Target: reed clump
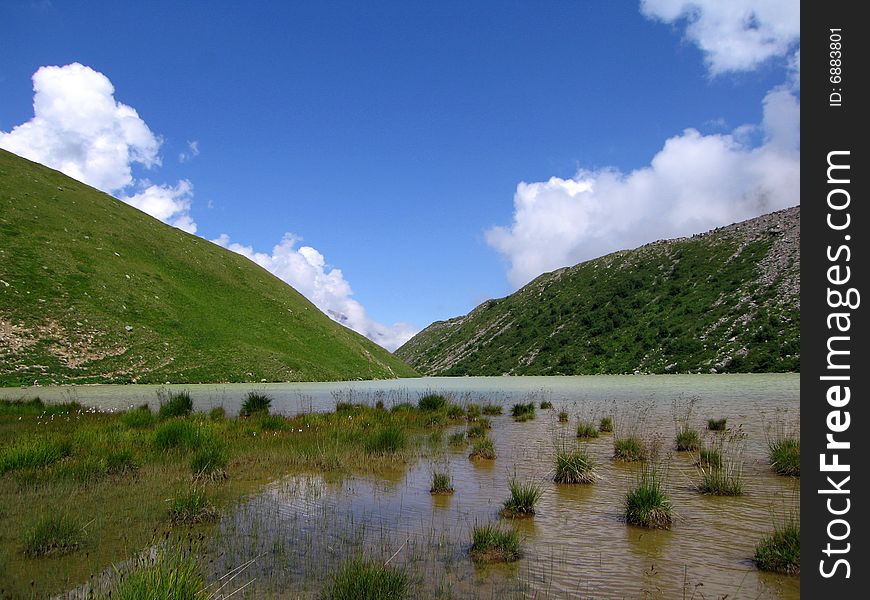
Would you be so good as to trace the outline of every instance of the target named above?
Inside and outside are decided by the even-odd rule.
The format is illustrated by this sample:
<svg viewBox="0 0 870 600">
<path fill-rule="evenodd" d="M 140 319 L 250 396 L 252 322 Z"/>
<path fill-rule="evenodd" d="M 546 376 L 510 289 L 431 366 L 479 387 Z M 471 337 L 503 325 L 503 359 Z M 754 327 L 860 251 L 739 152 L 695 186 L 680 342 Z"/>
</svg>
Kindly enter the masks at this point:
<svg viewBox="0 0 870 600">
<path fill-rule="evenodd" d="M 410 589 L 410 581 L 408 575 L 402 570 L 393 568 L 387 565 L 358 556 L 343 564 L 334 576 L 329 589 L 325 596 L 326 600 L 402 600 L 409 597 Z"/>
<path fill-rule="evenodd" d="M 435 472 L 433 475 L 433 481 L 430 489 L 430 493 L 435 495 L 444 494 L 451 494 L 454 490 L 452 483 L 450 474 L 446 472 Z"/>
<path fill-rule="evenodd" d="M 482 563 L 514 562 L 521 557 L 519 533 L 515 529 L 503 527 L 496 523 L 488 523 L 483 525 L 476 525 L 472 532 L 472 543 L 470 552 L 472 560 Z"/>
<path fill-rule="evenodd" d="M 614 425 L 613 418 L 609 416 L 605 416 L 600 419 L 599 424 L 599 431 L 602 433 L 612 433 L 614 430 Z"/>
<path fill-rule="evenodd" d="M 543 494 L 543 488 L 539 483 L 530 480 L 522 481 L 515 477 L 511 481 L 509 486 L 510 496 L 504 503 L 501 515 L 507 518 L 519 518 L 530 517 L 535 514 L 535 506 Z"/>
<path fill-rule="evenodd" d="M 63 515 L 46 515 L 41 518 L 31 527 L 25 531 L 22 540 L 22 550 L 25 556 L 34 557 L 53 555 L 64 555 L 80 549 L 84 544 L 84 529 L 76 519 Z"/>
<path fill-rule="evenodd" d="M 656 465 L 646 464 L 642 470 L 634 487 L 626 495 L 624 501 L 624 514 L 626 521 L 630 524 L 646 528 L 669 529 L 672 523 L 672 506 L 664 488 L 660 471 Z"/>
<path fill-rule="evenodd" d="M 472 450 L 469 456 L 469 459 L 474 460 L 494 460 L 496 457 L 496 453 L 494 444 L 490 438 L 487 437 L 477 440 L 473 444 Z"/>
<path fill-rule="evenodd" d="M 707 425 L 707 429 L 710 431 L 721 432 L 726 430 L 727 424 L 727 418 L 723 418 L 713 419 L 714 418 L 708 419 Z"/>
<path fill-rule="evenodd" d="M 759 570 L 795 575 L 800 575 L 800 522 L 796 519 L 791 519 L 783 526 L 777 527 L 772 535 L 764 538 L 756 547 L 754 559 Z"/>
<path fill-rule="evenodd" d="M 596 427 L 593 422 L 585 421 L 582 420 L 578 422 L 576 433 L 576 437 L 582 439 L 591 439 L 599 437 L 599 431 Z"/>
<path fill-rule="evenodd" d="M 265 393 L 254 391 L 250 391 L 246 396 L 239 413 L 240 417 L 249 417 L 254 415 L 263 414 L 268 415 L 272 402 L 272 398 Z"/>
<path fill-rule="evenodd" d="M 503 414 L 503 407 L 500 405 L 491 403 L 487 403 L 482 406 L 481 410 L 483 415 L 492 416 L 499 416 Z"/>
<path fill-rule="evenodd" d="M 167 396 L 159 393 L 160 403 L 157 417 L 161 420 L 177 417 L 187 416 L 192 412 L 193 406 L 189 392 L 183 391 L 181 392 L 169 392 Z"/>
<path fill-rule="evenodd" d="M 555 483 L 572 484 L 589 484 L 595 482 L 598 477 L 595 469 L 595 465 L 585 448 L 576 448 L 572 449 L 563 446 L 556 449 L 555 460 L 555 472 L 554 479 Z"/>
</svg>

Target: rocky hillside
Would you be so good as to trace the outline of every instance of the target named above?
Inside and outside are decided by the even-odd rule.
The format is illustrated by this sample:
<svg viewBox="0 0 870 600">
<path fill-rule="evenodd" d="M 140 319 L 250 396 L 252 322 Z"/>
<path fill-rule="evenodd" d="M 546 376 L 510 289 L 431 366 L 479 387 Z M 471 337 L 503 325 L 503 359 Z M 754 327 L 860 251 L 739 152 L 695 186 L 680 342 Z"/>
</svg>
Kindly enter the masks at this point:
<svg viewBox="0 0 870 600">
<path fill-rule="evenodd" d="M 294 289 L 244 257 L 169 226 L 101 192 L 53 170 L 0 150 L 0 385 L 105 382 L 224 382 L 365 379 L 415 375 L 412 369 L 379 346 L 328 318 Z"/>
<path fill-rule="evenodd" d="M 687 238 L 656 242 L 636 249 L 619 252 L 542 275 L 507 298 L 486 301 L 467 315 L 430 325 L 395 353 L 426 375 L 549 375 L 639 373 L 732 372 L 799 371 L 800 211 L 795 207 Z"/>
</svg>

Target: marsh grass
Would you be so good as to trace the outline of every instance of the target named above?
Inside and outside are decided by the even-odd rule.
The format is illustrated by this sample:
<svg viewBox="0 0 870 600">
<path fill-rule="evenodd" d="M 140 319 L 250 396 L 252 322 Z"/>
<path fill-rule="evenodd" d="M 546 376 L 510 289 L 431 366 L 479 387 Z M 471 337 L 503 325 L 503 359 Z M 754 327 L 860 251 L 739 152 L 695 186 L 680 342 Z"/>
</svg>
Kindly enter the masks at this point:
<svg viewBox="0 0 870 600">
<path fill-rule="evenodd" d="M 554 479 L 555 483 L 572 484 L 587 484 L 595 482 L 598 477 L 594 462 L 585 447 L 575 448 L 569 448 L 566 443 L 556 448 L 554 460 L 555 472 Z"/>
<path fill-rule="evenodd" d="M 494 444 L 490 438 L 487 437 L 474 441 L 472 449 L 468 459 L 475 460 L 494 460 L 496 457 L 496 453 Z"/>
<path fill-rule="evenodd" d="M 437 411 L 446 407 L 448 403 L 448 399 L 443 395 L 429 392 L 419 398 L 418 403 L 418 408 L 423 411 Z"/>
<path fill-rule="evenodd" d="M 563 423 L 567 423 L 569 420 L 569 414 L 568 412 L 563 410 L 558 413 L 558 422 Z"/>
<path fill-rule="evenodd" d="M 512 528 L 504 527 L 497 523 L 489 523 L 482 525 L 474 525 L 472 533 L 472 540 L 470 555 L 473 561 L 481 563 L 514 562 L 521 557 L 520 538 L 518 531 Z"/>
<path fill-rule="evenodd" d="M 491 403 L 487 403 L 482 406 L 481 410 L 483 415 L 492 416 L 499 416 L 503 414 L 503 407 L 500 405 Z"/>
<path fill-rule="evenodd" d="M 220 515 L 203 488 L 195 487 L 181 492 L 170 500 L 169 511 L 170 521 L 174 524 L 193 524 L 212 521 Z"/>
<path fill-rule="evenodd" d="M 710 431 L 721 432 L 726 430 L 727 422 L 727 418 L 723 418 L 716 419 L 708 419 L 707 425 L 707 429 Z"/>
<path fill-rule="evenodd" d="M 72 445 L 69 440 L 50 437 L 37 437 L 28 439 L 14 441 L 0 450 L 0 475 L 13 471 L 45 467 L 53 464 L 70 455 L 72 451 Z"/>
<path fill-rule="evenodd" d="M 465 409 L 466 413 L 466 417 L 469 422 L 473 422 L 480 418 L 482 411 L 481 406 L 475 403 L 471 403 L 466 405 Z"/>
<path fill-rule="evenodd" d="M 672 522 L 672 507 L 663 485 L 663 477 L 659 467 L 652 463 L 647 463 L 640 472 L 635 485 L 626 495 L 624 499 L 624 516 L 627 523 L 642 527 L 660 529 L 669 529 Z"/>
<path fill-rule="evenodd" d="M 528 403 L 518 403 L 513 405 L 511 413 L 514 419 L 520 422 L 526 421 L 535 418 L 535 402 L 530 402 Z"/>
<path fill-rule="evenodd" d="M 677 451 L 687 451 L 694 452 L 699 450 L 701 442 L 699 433 L 697 430 L 689 428 L 683 428 L 678 431 L 675 437 L 675 447 Z"/>
<path fill-rule="evenodd" d="M 366 444 L 367 451 L 374 454 L 386 454 L 395 453 L 405 448 L 407 444 L 407 437 L 401 427 L 395 425 L 391 425 L 383 428 L 373 434 Z"/>
<path fill-rule="evenodd" d="M 446 411 L 446 415 L 449 419 L 454 420 L 458 420 L 464 418 L 466 415 L 465 409 L 461 406 L 456 404 L 449 404 Z"/>
<path fill-rule="evenodd" d="M 211 439 L 210 431 L 195 423 L 184 420 L 173 420 L 159 426 L 154 432 L 153 443 L 155 448 L 162 451 L 177 449 L 191 450 L 197 448 Z"/>
<path fill-rule="evenodd" d="M 151 411 L 148 405 L 145 404 L 134 409 L 127 411 L 121 415 L 121 420 L 123 424 L 132 429 L 142 429 L 152 427 L 156 421 L 156 417 Z"/>
<path fill-rule="evenodd" d="M 192 400 L 188 391 L 163 393 L 159 390 L 158 395 L 160 401 L 158 413 L 158 418 L 162 420 L 190 415 L 193 408 Z"/>
<path fill-rule="evenodd" d="M 740 427 L 725 436 L 718 435 L 706 448 L 710 453 L 706 462 L 702 459 L 696 463 L 700 479 L 697 488 L 703 494 L 723 496 L 735 496 L 743 494 L 743 456 L 745 448 L 745 435 Z M 717 456 L 718 462 L 711 457 Z"/>
<path fill-rule="evenodd" d="M 646 445 L 639 437 L 633 436 L 614 438 L 614 453 L 613 458 L 618 461 L 629 462 L 643 461 L 647 459 L 648 453 Z"/>
<path fill-rule="evenodd" d="M 783 525 L 776 528 L 773 534 L 763 539 L 756 547 L 754 559 L 759 570 L 776 572 L 791 575 L 800 575 L 800 524 L 799 520 L 792 518 Z"/>
<path fill-rule="evenodd" d="M 192 552 L 172 548 L 162 547 L 152 556 L 142 556 L 135 559 L 131 567 L 123 573 L 119 573 L 116 581 L 105 597 L 120 600 L 206 600 L 213 597 L 207 591 L 200 567 Z"/>
<path fill-rule="evenodd" d="M 466 432 L 466 435 L 469 440 L 484 438 L 488 435 L 488 429 L 479 424 L 475 425 L 470 427 L 469 426 Z"/>
<path fill-rule="evenodd" d="M 503 508 L 500 514 L 504 517 L 509 518 L 519 518 L 530 517 L 535 514 L 535 506 L 543 495 L 543 488 L 538 482 L 531 480 L 522 481 L 516 477 L 512 477 L 509 485 L 510 497 L 503 504 Z"/>
<path fill-rule="evenodd" d="M 777 474 L 787 476 L 800 476 L 800 439 L 796 437 L 784 437 L 769 441 L 768 446 L 768 455 L 771 466 Z"/>
<path fill-rule="evenodd" d="M 409 597 L 410 590 L 410 579 L 404 570 L 396 569 L 360 556 L 345 562 L 333 577 L 329 589 L 323 596 L 324 600 L 402 600 Z"/>
<path fill-rule="evenodd" d="M 548 400 L 545 400 L 540 402 L 540 408 L 543 410 L 551 409 L 554 407 L 553 406 L 552 402 Z"/>
<path fill-rule="evenodd" d="M 259 414 L 263 414 L 268 415 L 272 402 L 272 398 L 263 392 L 249 391 L 246 396 L 240 410 L 239 416 L 244 417 L 248 417 Z"/>
<path fill-rule="evenodd" d="M 466 437 L 466 433 L 464 431 L 460 431 L 454 433 L 449 436 L 448 441 L 448 445 L 452 447 L 463 447 L 467 445 L 468 441 Z"/>
<path fill-rule="evenodd" d="M 71 517 L 63 515 L 46 515 L 41 518 L 31 527 L 24 532 L 21 542 L 24 555 L 30 557 L 38 557 L 52 555 L 61 555 L 73 552 L 81 548 L 84 544 L 84 529 L 78 521 Z"/>
<path fill-rule="evenodd" d="M 228 451 L 225 444 L 217 441 L 211 441 L 196 450 L 193 454 L 190 460 L 190 466 L 194 479 L 198 481 L 209 481 L 213 482 L 223 480 L 227 478 Z"/>
<path fill-rule="evenodd" d="M 600 419 L 598 428 L 601 433 L 612 433 L 614 430 L 614 425 L 613 418 L 609 416 L 605 416 Z"/>
<path fill-rule="evenodd" d="M 593 423 L 588 421 L 581 421 L 578 422 L 576 433 L 576 437 L 582 439 L 590 439 L 599 437 L 599 431 Z"/>
<path fill-rule="evenodd" d="M 134 454 L 132 450 L 128 448 L 122 448 L 109 451 L 103 459 L 103 465 L 106 473 L 115 475 L 135 471 L 139 468 L 139 464 L 136 462 Z"/>
<path fill-rule="evenodd" d="M 433 481 L 430 490 L 430 494 L 449 494 L 453 493 L 454 489 L 452 485 L 450 474 L 446 472 L 436 472 L 433 473 Z"/>
<path fill-rule="evenodd" d="M 699 452 L 699 457 L 696 463 L 696 466 L 712 468 L 716 468 L 721 467 L 722 463 L 721 453 L 715 447 L 702 447 Z"/>
<path fill-rule="evenodd" d="M 261 430 L 266 431 L 281 431 L 289 428 L 290 426 L 286 418 L 280 415 L 263 414 L 258 420 L 258 424 Z"/>
<path fill-rule="evenodd" d="M 21 399 L 15 400 L 0 400 L 0 415 L 13 416 L 36 416 L 67 415 L 71 413 L 83 411 L 83 407 L 76 401 L 54 404 L 45 404 L 39 397 L 28 400 Z"/>
<path fill-rule="evenodd" d="M 213 408 L 209 412 L 209 419 L 212 421 L 218 422 L 222 421 L 226 419 L 226 411 L 223 406 L 218 406 Z"/>
</svg>

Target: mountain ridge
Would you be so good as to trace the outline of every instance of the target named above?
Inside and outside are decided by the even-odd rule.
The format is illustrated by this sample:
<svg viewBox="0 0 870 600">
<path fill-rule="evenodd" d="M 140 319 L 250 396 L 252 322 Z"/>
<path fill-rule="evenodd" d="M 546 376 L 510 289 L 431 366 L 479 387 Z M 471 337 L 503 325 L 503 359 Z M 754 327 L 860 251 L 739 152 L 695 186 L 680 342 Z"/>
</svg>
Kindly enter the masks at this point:
<svg viewBox="0 0 870 600">
<path fill-rule="evenodd" d="M 52 169 L 0 149 L 0 385 L 71 383 L 166 383 L 292 381 L 370 379 L 417 375 L 410 367 L 373 342 L 330 319 L 294 289 L 248 259 L 201 238 L 169 226 L 116 199 Z"/>
<path fill-rule="evenodd" d="M 797 206 L 687 237 L 656 241 L 631 250 L 623 250 L 541 275 L 509 296 L 486 301 L 465 315 L 431 324 L 395 352 L 424 375 L 484 375 L 784 371 L 799 370 L 799 274 L 800 210 Z M 545 302 L 548 314 L 539 314 Z"/>
</svg>

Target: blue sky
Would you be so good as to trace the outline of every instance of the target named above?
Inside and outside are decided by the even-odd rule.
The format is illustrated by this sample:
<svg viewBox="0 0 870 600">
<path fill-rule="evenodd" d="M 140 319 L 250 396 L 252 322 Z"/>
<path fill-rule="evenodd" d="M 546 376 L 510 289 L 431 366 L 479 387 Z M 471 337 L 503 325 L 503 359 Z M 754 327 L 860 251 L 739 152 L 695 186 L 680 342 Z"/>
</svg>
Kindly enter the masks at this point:
<svg viewBox="0 0 870 600">
<path fill-rule="evenodd" d="M 332 315 L 390 348 L 430 322 L 465 313 L 486 298 L 504 296 L 541 272 L 663 237 L 688 234 L 798 203 L 796 173 L 799 154 L 799 2 L 787 0 L 599 2 L 77 2 L 11 0 L 0 5 L 0 145 L 81 178 L 171 223 L 248 255 L 295 286 Z M 124 145 L 110 161 L 87 161 L 98 139 Z M 131 135 L 118 115 L 120 104 L 133 108 L 138 120 Z M 80 69 L 48 70 L 31 80 L 41 67 L 74 65 Z M 35 96 L 42 99 L 43 115 L 34 115 Z"/>
</svg>

